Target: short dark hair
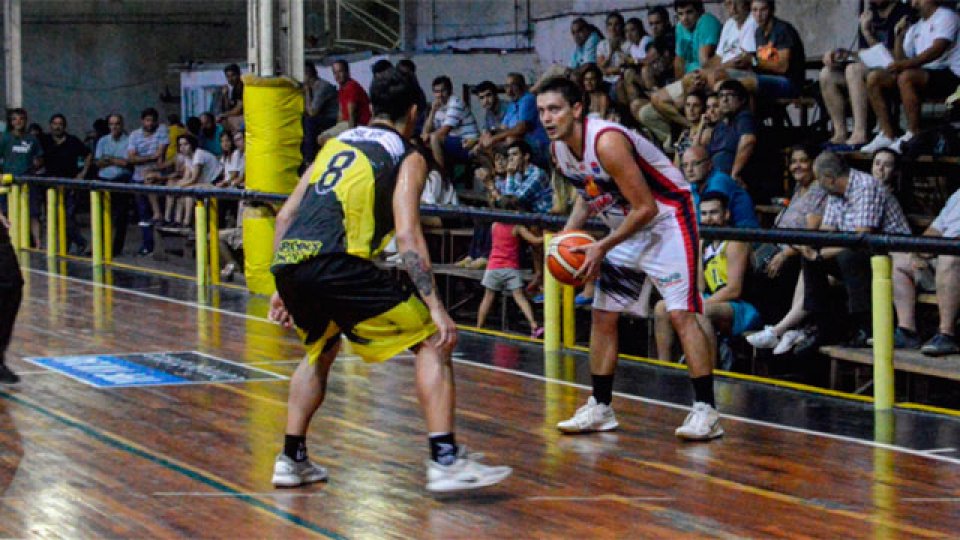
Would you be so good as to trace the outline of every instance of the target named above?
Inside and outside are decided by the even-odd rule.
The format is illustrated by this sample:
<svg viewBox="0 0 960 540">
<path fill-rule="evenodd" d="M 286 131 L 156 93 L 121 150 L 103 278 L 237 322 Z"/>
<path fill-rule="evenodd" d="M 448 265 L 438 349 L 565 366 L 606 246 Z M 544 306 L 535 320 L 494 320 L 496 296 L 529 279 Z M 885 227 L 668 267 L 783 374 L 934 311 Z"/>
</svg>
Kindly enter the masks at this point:
<svg viewBox="0 0 960 540">
<path fill-rule="evenodd" d="M 156 109 L 152 107 L 148 107 L 141 112 L 140 116 L 141 120 L 149 116 L 153 117 L 154 121 L 159 121 L 159 114 Z"/>
<path fill-rule="evenodd" d="M 186 140 L 190 146 L 192 151 L 196 151 L 199 146 L 199 142 L 197 138 L 193 135 L 189 133 L 180 134 L 177 138 L 177 143 L 178 147 L 181 140 Z"/>
<path fill-rule="evenodd" d="M 416 65 L 410 58 L 404 58 L 397 61 L 396 67 L 403 69 L 401 70 L 406 70 L 412 73 L 416 73 Z"/>
<path fill-rule="evenodd" d="M 201 127 L 201 123 L 199 118 L 195 116 L 190 116 L 186 121 L 185 126 L 188 132 L 192 133 L 199 132 Z"/>
<path fill-rule="evenodd" d="M 318 77 L 318 72 L 316 66 L 313 62 L 307 61 L 304 65 L 304 71 L 305 75 L 307 74 L 311 74 Z"/>
<path fill-rule="evenodd" d="M 172 113 L 167 116 L 167 122 L 171 125 L 177 125 L 181 124 L 181 119 L 179 115 L 180 114 Z"/>
<path fill-rule="evenodd" d="M 684 98 L 684 104 L 686 99 L 690 97 L 695 97 L 700 100 L 702 104 L 706 105 L 706 94 L 702 91 L 696 90 L 688 93 Z"/>
<path fill-rule="evenodd" d="M 350 69 L 349 65 L 347 61 L 343 59 L 337 59 L 330 65 L 332 66 L 337 64 L 341 64 L 343 66 L 344 70 L 347 74 L 350 74 Z"/>
<path fill-rule="evenodd" d="M 67 121 L 65 115 L 59 112 L 52 115 L 51 116 L 48 123 L 52 123 L 55 119 L 59 119 L 63 120 L 64 124 L 67 125 Z"/>
<path fill-rule="evenodd" d="M 706 202 L 713 201 L 719 201 L 725 210 L 729 208 L 729 199 L 725 193 L 718 191 L 709 191 L 701 195 L 700 200 L 701 205 Z"/>
<path fill-rule="evenodd" d="M 510 149 L 517 148 L 519 149 L 522 155 L 531 156 L 532 154 L 532 149 L 529 143 L 522 139 L 518 139 L 513 142 L 507 146 L 508 152 Z"/>
<path fill-rule="evenodd" d="M 200 114 L 200 118 L 201 120 L 205 117 L 207 117 L 213 120 L 215 120 L 216 119 L 214 115 L 210 112 L 209 111 L 205 111 Z"/>
<path fill-rule="evenodd" d="M 811 161 L 815 160 L 819 153 L 817 147 L 811 144 L 805 143 L 799 143 L 793 145 L 789 147 L 787 153 L 788 159 L 796 152 L 802 152 L 806 154 Z"/>
<path fill-rule="evenodd" d="M 403 119 L 412 106 L 416 104 L 418 96 L 415 81 L 411 75 L 391 67 L 383 76 L 375 79 L 370 86 L 370 98 L 373 110 L 375 116 L 384 116 L 395 122 Z"/>
<path fill-rule="evenodd" d="M 674 9 L 679 10 L 683 8 L 692 7 L 699 13 L 705 13 L 705 8 L 702 0 L 674 0 Z"/>
<path fill-rule="evenodd" d="M 237 75 L 241 75 L 241 70 L 239 66 L 234 63 L 229 65 L 224 68 L 224 73 L 233 73 Z"/>
<path fill-rule="evenodd" d="M 122 114 L 116 113 L 110 113 L 106 118 L 108 123 L 111 118 L 117 118 L 121 124 L 124 122 L 124 118 Z"/>
<path fill-rule="evenodd" d="M 740 100 L 745 102 L 749 99 L 749 95 L 747 89 L 740 81 L 732 79 L 727 79 L 722 82 L 717 90 L 718 94 L 724 91 L 730 91 L 735 93 Z"/>
<path fill-rule="evenodd" d="M 637 17 L 631 17 L 625 21 L 625 25 L 633 25 L 637 27 L 640 31 L 641 36 L 646 35 L 646 30 L 641 19 Z"/>
<path fill-rule="evenodd" d="M 509 72 L 507 75 L 507 79 L 514 78 L 518 80 L 523 89 L 526 89 L 527 85 L 526 79 L 522 73 L 518 72 Z"/>
<path fill-rule="evenodd" d="M 498 92 L 498 88 L 496 84 L 489 80 L 485 80 L 478 84 L 473 87 L 472 92 L 473 94 L 478 95 L 483 92 L 490 91 L 496 96 Z"/>
<path fill-rule="evenodd" d="M 572 106 L 578 103 L 583 103 L 583 91 L 579 85 L 565 77 L 554 77 L 543 82 L 537 91 L 537 95 L 553 92 L 561 94 L 566 101 Z"/>
<path fill-rule="evenodd" d="M 374 75 L 380 74 L 393 67 L 393 64 L 388 60 L 384 59 L 380 59 L 371 66 L 371 70 Z"/>
<path fill-rule="evenodd" d="M 571 27 L 575 25 L 580 26 L 585 25 L 589 27 L 589 23 L 582 17 L 579 17 L 571 21 Z"/>
<path fill-rule="evenodd" d="M 664 19 L 668 23 L 670 23 L 670 16 L 668 11 L 666 7 L 662 5 L 658 5 L 649 10 L 648 14 L 648 18 L 651 16 L 656 15 Z"/>
<path fill-rule="evenodd" d="M 615 18 L 621 25 L 625 25 L 625 20 L 622 14 L 618 11 L 615 10 L 608 13 L 605 19 L 607 21 L 612 18 Z"/>
<path fill-rule="evenodd" d="M 435 78 L 432 82 L 431 87 L 435 86 L 440 85 L 448 92 L 452 92 L 452 82 L 450 78 L 446 75 L 442 75 Z"/>
<path fill-rule="evenodd" d="M 775 13 L 776 11 L 775 0 L 751 0 L 751 5 L 753 1 L 762 1 L 766 3 L 770 10 L 771 14 Z M 942 1 L 941 4 L 943 3 Z"/>
<path fill-rule="evenodd" d="M 13 116 L 21 116 L 28 117 L 28 113 L 24 108 L 20 107 L 16 107 L 14 108 L 9 108 L 6 112 L 7 122 L 10 123 Z"/>
</svg>

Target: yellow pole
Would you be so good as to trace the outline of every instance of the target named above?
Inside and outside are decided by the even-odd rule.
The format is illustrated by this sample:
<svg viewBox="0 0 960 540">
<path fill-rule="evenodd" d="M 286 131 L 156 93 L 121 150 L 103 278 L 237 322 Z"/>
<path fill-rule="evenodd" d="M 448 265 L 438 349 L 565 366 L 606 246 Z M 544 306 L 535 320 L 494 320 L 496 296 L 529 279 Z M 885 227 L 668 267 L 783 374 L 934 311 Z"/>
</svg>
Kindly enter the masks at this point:
<svg viewBox="0 0 960 540">
<path fill-rule="evenodd" d="M 10 239 L 14 250 L 19 250 L 21 246 L 19 241 L 20 213 L 20 207 L 19 203 L 21 186 L 15 184 L 11 186 L 7 199 L 9 213 L 9 217 L 11 225 L 9 232 Z"/>
<path fill-rule="evenodd" d="M 210 275 L 211 283 L 215 285 L 220 285 L 220 268 L 219 245 L 218 200 L 213 198 L 209 200 L 209 207 L 208 211 L 209 217 L 209 241 Z"/>
<path fill-rule="evenodd" d="M 560 294 L 560 284 L 547 269 L 544 273 L 544 352 L 558 352 L 561 348 L 561 317 Z M 549 246 L 554 235 L 547 232 L 544 236 L 544 245 Z M 545 259 L 543 266 L 547 267 L 548 249 L 544 249 Z"/>
<path fill-rule="evenodd" d="M 47 205 L 46 212 L 47 216 L 46 233 L 46 251 L 48 259 L 56 256 L 57 252 L 57 223 L 56 219 L 57 211 L 57 192 L 56 188 L 52 187 L 46 190 Z"/>
<path fill-rule="evenodd" d="M 576 329 L 575 298 L 576 292 L 574 287 L 565 285 L 562 288 L 562 298 L 563 344 L 564 348 L 571 348 L 575 345 L 576 337 Z"/>
<path fill-rule="evenodd" d="M 57 214 L 58 236 L 58 254 L 61 256 L 66 256 L 68 244 L 67 241 L 66 228 L 65 191 L 62 187 L 58 187 L 58 203 Z"/>
<path fill-rule="evenodd" d="M 111 210 L 111 193 L 105 190 L 102 194 L 102 218 L 104 253 L 104 261 L 106 265 L 112 263 L 112 252 L 113 236 Z"/>
<path fill-rule="evenodd" d="M 102 194 L 98 191 L 91 190 L 90 193 L 90 211 L 92 251 L 92 263 L 95 268 L 103 266 L 103 255 L 104 251 L 103 246 L 102 213 Z"/>
<path fill-rule="evenodd" d="M 885 255 L 872 256 L 871 263 L 873 276 L 872 291 L 873 334 L 874 378 L 874 408 L 880 411 L 892 409 L 894 401 L 893 331 L 894 325 L 893 311 L 892 266 L 890 257 Z"/>
<path fill-rule="evenodd" d="M 196 271 L 197 285 L 199 289 L 204 289 L 209 284 L 208 259 L 208 243 L 207 230 L 208 220 L 205 201 L 201 200 L 197 200 L 195 209 L 196 263 Z"/>
<path fill-rule="evenodd" d="M 31 223 L 29 203 L 29 186 L 24 185 L 21 190 L 19 203 L 20 203 L 19 211 L 20 215 L 20 244 L 21 248 L 27 248 L 31 246 L 30 222 Z M 38 186 L 36 189 L 40 189 Z"/>
</svg>

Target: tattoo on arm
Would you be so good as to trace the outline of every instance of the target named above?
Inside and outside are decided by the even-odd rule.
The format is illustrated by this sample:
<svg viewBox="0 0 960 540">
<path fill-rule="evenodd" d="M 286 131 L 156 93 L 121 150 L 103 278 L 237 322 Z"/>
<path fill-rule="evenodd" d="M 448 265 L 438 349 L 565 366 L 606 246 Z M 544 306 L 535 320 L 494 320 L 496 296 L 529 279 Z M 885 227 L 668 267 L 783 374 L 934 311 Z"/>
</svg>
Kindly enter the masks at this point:
<svg viewBox="0 0 960 540">
<path fill-rule="evenodd" d="M 433 277 L 432 272 L 428 267 L 426 262 L 414 251 L 410 250 L 401 254 L 401 265 L 408 274 L 421 295 L 425 297 L 430 296 L 433 292 Z"/>
</svg>

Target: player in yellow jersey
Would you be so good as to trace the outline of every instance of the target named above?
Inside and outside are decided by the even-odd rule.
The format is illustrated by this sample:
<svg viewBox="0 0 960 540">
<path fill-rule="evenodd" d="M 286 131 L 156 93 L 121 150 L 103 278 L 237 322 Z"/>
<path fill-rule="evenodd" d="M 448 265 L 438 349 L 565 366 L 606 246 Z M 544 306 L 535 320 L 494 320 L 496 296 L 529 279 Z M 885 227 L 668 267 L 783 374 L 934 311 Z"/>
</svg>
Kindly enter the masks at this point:
<svg viewBox="0 0 960 540">
<path fill-rule="evenodd" d="M 455 397 L 451 353 L 457 341 L 456 328 L 437 295 L 428 252 L 420 224 L 419 202 L 428 172 L 425 158 L 407 143 L 414 129 L 417 111 L 415 82 L 403 73 L 393 70 L 373 82 L 370 94 L 375 117 L 369 126 L 351 129 L 325 144 L 277 216 L 273 270 L 278 292 L 271 299 L 270 318 L 287 326 L 296 325 L 309 351 L 291 378 L 284 449 L 275 462 L 273 484 L 278 487 L 292 487 L 326 479 L 326 469 L 308 460 L 305 439 L 310 419 L 323 402 L 329 370 L 338 353 L 341 333 L 352 342 L 353 350 L 368 362 L 382 362 L 409 348 L 416 352 L 416 388 L 427 424 L 431 457 L 427 464 L 427 490 L 446 491 L 484 487 L 501 481 L 511 473 L 511 468 L 486 466 L 454 440 Z M 403 267 L 413 286 L 398 280 L 372 262 L 395 233 Z"/>
</svg>

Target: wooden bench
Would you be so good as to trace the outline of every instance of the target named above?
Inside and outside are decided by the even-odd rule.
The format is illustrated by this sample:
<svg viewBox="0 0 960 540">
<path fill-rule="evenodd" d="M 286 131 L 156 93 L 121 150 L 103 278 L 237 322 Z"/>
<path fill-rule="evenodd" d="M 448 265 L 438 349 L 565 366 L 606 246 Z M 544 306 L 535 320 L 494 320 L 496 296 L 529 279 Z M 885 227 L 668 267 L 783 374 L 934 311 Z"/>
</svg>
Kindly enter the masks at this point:
<svg viewBox="0 0 960 540">
<path fill-rule="evenodd" d="M 953 355 L 941 357 L 927 357 L 917 350 L 895 350 L 894 355 L 894 371 L 911 375 L 919 375 L 954 381 L 960 381 L 960 355 Z M 824 346 L 818 350 L 830 359 L 829 383 L 831 388 L 837 388 L 840 362 L 846 362 L 855 364 L 859 366 L 873 366 L 873 354 L 870 348 L 852 348 L 840 346 Z M 858 389 L 857 394 L 869 387 L 872 382 L 872 372 L 869 377 L 870 381 Z"/>
<path fill-rule="evenodd" d="M 807 96 L 801 96 L 796 98 L 782 98 L 774 100 L 775 104 L 785 109 L 791 106 L 796 106 L 799 110 L 800 128 L 809 128 L 809 113 L 810 109 L 816 108 L 818 104 L 815 98 Z"/>
</svg>

